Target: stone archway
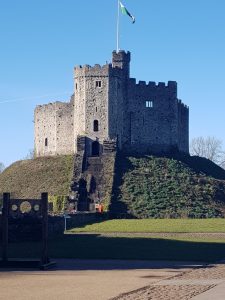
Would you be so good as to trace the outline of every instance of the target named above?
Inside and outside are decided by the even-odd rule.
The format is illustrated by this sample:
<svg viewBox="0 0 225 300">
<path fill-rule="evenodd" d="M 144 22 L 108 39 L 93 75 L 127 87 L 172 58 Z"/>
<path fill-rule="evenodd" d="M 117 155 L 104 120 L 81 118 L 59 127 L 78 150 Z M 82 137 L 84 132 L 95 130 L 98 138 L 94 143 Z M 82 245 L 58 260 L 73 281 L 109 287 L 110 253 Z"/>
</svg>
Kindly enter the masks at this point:
<svg viewBox="0 0 225 300">
<path fill-rule="evenodd" d="M 99 156 L 100 152 L 100 145 L 98 141 L 94 141 L 92 144 L 92 156 Z"/>
</svg>

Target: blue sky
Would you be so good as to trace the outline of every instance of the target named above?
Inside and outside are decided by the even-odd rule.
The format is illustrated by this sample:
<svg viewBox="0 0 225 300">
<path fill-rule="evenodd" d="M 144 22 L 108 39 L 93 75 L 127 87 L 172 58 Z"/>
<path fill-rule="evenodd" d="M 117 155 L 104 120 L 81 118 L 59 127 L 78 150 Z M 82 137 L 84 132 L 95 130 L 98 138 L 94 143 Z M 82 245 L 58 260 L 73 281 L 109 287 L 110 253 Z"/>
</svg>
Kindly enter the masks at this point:
<svg viewBox="0 0 225 300">
<path fill-rule="evenodd" d="M 6 1 L 0 0 L 0 133 L 0 161 L 7 165 L 26 156 L 29 150 L 33 148 L 33 111 L 36 105 L 51 102 L 57 100 L 68 100 L 73 91 L 73 66 L 80 64 L 104 64 L 111 59 L 111 53 L 116 47 L 116 24 L 117 0 L 44 0 L 10 0 Z M 131 51 L 132 55 L 131 70 L 131 75 L 139 80 L 154 81 L 161 81 L 176 80 L 178 84 L 178 95 L 190 108 L 190 138 L 198 136 L 215 136 L 223 141 L 225 146 L 224 126 L 225 98 L 225 0 L 220 0 L 122 0 L 123 3 L 136 18 L 136 22 L 133 26 L 128 16 L 121 16 L 120 48 Z"/>
</svg>

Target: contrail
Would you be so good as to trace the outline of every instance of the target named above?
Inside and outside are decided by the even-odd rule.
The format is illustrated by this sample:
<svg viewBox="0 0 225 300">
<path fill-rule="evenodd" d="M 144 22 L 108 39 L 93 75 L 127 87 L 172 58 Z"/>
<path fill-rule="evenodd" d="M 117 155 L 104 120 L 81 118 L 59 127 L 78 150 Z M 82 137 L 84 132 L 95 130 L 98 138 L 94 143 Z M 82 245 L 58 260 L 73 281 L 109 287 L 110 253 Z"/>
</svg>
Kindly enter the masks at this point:
<svg viewBox="0 0 225 300">
<path fill-rule="evenodd" d="M 29 101 L 37 100 L 42 98 L 53 97 L 58 97 L 64 95 L 69 95 L 71 94 L 72 96 L 72 92 L 63 92 L 65 93 L 55 94 L 46 94 L 41 96 L 21 98 L 17 98 L 6 100 L 1 101 L 0 99 L 0 104 L 15 102 L 26 101 L 31 100 Z"/>
</svg>

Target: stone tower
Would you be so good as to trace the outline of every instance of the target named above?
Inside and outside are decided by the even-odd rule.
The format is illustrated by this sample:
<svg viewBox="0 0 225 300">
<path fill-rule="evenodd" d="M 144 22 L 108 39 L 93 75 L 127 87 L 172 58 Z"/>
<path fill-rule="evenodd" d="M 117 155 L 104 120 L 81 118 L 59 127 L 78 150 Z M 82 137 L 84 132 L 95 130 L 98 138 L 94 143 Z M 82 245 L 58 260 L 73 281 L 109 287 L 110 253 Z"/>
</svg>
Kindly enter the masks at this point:
<svg viewBox="0 0 225 300">
<path fill-rule="evenodd" d="M 125 152 L 138 153 L 165 153 L 177 151 L 189 153 L 189 131 L 188 127 L 189 115 L 188 107 L 177 98 L 177 83 L 169 80 L 168 84 L 151 82 L 147 83 L 143 81 L 136 83 L 135 79 L 130 77 L 130 52 L 120 51 L 112 51 L 112 62 L 103 66 L 97 65 L 92 67 L 88 65 L 78 66 L 74 68 L 74 93 L 69 103 L 60 102 L 36 107 L 35 112 L 35 150 L 37 156 L 78 153 L 80 136 L 84 142 L 83 147 L 87 156 L 94 156 L 104 154 L 104 142 L 117 141 L 117 147 Z"/>
<path fill-rule="evenodd" d="M 129 76 L 130 60 L 130 52 L 126 53 L 123 51 L 118 52 L 120 53 L 113 52 L 112 63 L 103 66 L 97 65 L 93 67 L 86 65 L 82 67 L 79 66 L 75 67 L 75 83 L 74 112 L 74 134 L 75 138 L 83 135 L 87 136 L 86 145 L 87 154 L 91 155 L 96 152 L 99 144 L 99 152 L 102 153 L 103 151 L 102 145 L 104 140 L 113 139 L 118 138 L 118 142 L 122 147 L 123 125 L 123 108 L 125 104 L 127 95 L 126 93 Z"/>
</svg>

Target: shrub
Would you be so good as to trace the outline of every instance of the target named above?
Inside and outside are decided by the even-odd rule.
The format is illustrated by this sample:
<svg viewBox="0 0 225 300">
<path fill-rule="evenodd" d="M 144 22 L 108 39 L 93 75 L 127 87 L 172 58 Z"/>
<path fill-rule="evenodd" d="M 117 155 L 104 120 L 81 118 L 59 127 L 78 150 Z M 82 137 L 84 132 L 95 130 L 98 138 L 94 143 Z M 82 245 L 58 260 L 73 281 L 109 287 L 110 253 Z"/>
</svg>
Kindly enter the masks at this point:
<svg viewBox="0 0 225 300">
<path fill-rule="evenodd" d="M 68 201 L 68 197 L 66 196 L 60 195 L 62 196 L 58 195 L 50 195 L 49 198 L 49 203 L 52 203 L 52 209 L 54 213 L 59 213 L 64 212 L 67 207 Z"/>
</svg>

